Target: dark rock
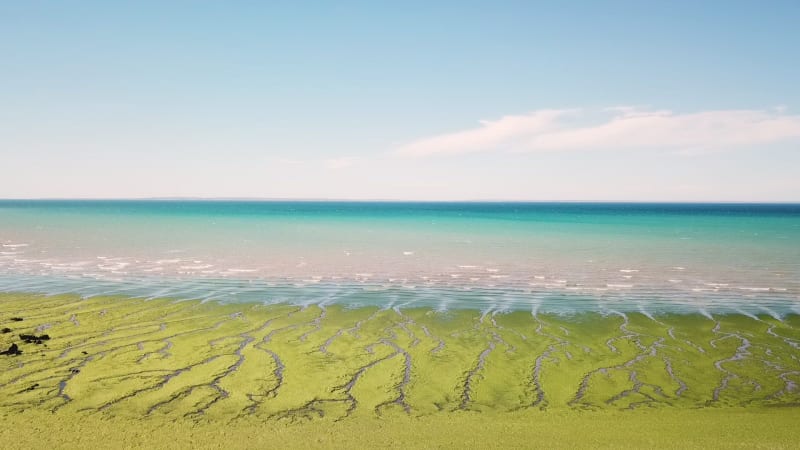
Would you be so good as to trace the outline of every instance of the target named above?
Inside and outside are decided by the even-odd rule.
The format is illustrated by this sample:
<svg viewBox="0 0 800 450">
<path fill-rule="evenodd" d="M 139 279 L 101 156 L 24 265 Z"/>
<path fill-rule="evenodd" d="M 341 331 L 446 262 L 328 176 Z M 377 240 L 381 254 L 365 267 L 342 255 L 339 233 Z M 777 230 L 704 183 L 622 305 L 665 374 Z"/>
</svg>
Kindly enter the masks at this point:
<svg viewBox="0 0 800 450">
<path fill-rule="evenodd" d="M 24 321 L 23 320 L 23 318 L 17 317 L 13 317 L 9 320 L 16 322 Z"/>
<path fill-rule="evenodd" d="M 89 354 L 85 351 L 80 352 L 84 355 L 88 355 Z"/>
<path fill-rule="evenodd" d="M 0 330 L 3 334 L 9 333 L 13 330 L 12 329 L 5 327 L 7 328 L 2 328 L 2 330 Z"/>
<path fill-rule="evenodd" d="M 25 389 L 25 391 L 31 391 L 38 387 L 39 385 L 40 384 L 36 383 Z"/>
<path fill-rule="evenodd" d="M 71 370 L 70 368 L 70 372 L 74 374 L 76 374 L 80 373 L 80 370 L 76 368 L 72 368 Z"/>
<path fill-rule="evenodd" d="M 16 343 L 12 343 L 8 349 L 8 350 L 1 352 L 0 351 L 0 355 L 16 356 L 22 354 L 22 352 L 19 348 Z"/>
</svg>

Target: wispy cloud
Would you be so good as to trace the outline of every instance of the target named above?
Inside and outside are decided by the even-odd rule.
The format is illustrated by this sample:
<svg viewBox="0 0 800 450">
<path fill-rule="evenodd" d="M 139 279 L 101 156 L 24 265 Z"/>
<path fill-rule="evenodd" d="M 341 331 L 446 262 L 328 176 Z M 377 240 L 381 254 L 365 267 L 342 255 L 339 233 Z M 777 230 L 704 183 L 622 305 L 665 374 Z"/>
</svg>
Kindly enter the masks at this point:
<svg viewBox="0 0 800 450">
<path fill-rule="evenodd" d="M 523 115 L 506 116 L 496 120 L 481 121 L 479 127 L 420 139 L 402 146 L 396 150 L 397 154 L 408 156 L 425 156 L 499 151 L 516 152 L 560 151 L 607 149 L 658 149 L 681 152 L 712 151 L 763 144 L 792 139 L 800 139 L 800 116 L 787 114 L 784 109 L 762 110 L 715 110 L 690 113 L 676 113 L 664 110 L 653 110 L 636 107 L 615 107 L 599 110 L 583 109 L 541 110 Z"/>
</svg>

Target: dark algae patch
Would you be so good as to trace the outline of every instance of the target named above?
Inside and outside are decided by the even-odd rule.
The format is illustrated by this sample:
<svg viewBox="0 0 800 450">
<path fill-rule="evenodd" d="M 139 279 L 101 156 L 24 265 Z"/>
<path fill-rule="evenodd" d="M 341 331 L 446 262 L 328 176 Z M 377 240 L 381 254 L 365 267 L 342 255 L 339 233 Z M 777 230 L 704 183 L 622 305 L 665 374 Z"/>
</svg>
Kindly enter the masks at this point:
<svg viewBox="0 0 800 450">
<path fill-rule="evenodd" d="M 0 352 L 0 355 L 17 356 L 22 354 L 22 351 L 21 351 L 16 343 L 12 343 L 7 350 Z"/>
<path fill-rule="evenodd" d="M 50 336 L 46 334 L 38 336 L 30 334 L 20 334 L 19 337 L 26 343 L 31 343 L 40 344 L 44 341 L 50 340 Z"/>
</svg>

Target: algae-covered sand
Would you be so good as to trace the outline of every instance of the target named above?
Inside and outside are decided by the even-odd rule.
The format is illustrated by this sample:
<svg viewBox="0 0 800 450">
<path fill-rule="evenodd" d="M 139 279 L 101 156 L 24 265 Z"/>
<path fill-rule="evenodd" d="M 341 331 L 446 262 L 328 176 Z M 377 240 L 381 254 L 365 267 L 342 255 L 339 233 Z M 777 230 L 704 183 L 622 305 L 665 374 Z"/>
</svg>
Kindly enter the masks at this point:
<svg viewBox="0 0 800 450">
<path fill-rule="evenodd" d="M 800 437 L 796 421 L 800 395 L 800 317 L 729 315 L 582 314 L 567 316 L 517 312 L 490 315 L 468 310 L 391 309 L 212 303 L 142 299 L 0 294 L 0 351 L 16 343 L 21 354 L 0 356 L 0 442 L 11 448 L 103 446 L 179 447 L 350 446 L 375 445 L 413 447 L 498 446 L 543 447 L 607 446 L 660 447 L 794 447 Z"/>
</svg>

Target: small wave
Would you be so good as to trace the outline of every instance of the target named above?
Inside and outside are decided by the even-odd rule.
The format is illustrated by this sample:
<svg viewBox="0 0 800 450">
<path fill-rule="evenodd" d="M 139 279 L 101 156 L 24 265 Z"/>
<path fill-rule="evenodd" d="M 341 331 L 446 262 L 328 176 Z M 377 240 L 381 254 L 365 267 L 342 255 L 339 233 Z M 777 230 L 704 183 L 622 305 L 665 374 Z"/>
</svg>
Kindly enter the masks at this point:
<svg viewBox="0 0 800 450">
<path fill-rule="evenodd" d="M 200 264 L 196 265 L 189 265 L 179 266 L 179 269 L 184 270 L 202 270 L 207 269 L 213 267 L 213 265 L 211 264 Z"/>
<path fill-rule="evenodd" d="M 160 265 L 169 264 L 176 264 L 182 261 L 180 260 L 182 259 L 158 259 L 160 260 L 156 260 L 155 263 Z"/>
<path fill-rule="evenodd" d="M 757 316 L 752 313 L 741 308 L 734 308 L 737 313 L 750 318 L 757 321 L 761 321 L 760 320 Z"/>
<path fill-rule="evenodd" d="M 2 244 L 3 247 L 8 248 L 20 248 L 29 246 L 29 244 L 25 243 L 20 243 L 16 244 Z"/>
<path fill-rule="evenodd" d="M 623 273 L 632 273 L 639 272 L 639 270 L 637 269 L 620 269 L 619 271 Z"/>
<path fill-rule="evenodd" d="M 66 263 L 69 265 L 73 267 L 85 267 L 94 264 L 94 262 L 92 261 L 74 261 L 76 262 L 72 262 Z"/>
<path fill-rule="evenodd" d="M 640 305 L 639 308 L 639 312 L 644 315 L 648 318 L 653 321 L 657 321 L 653 315 L 648 311 L 644 309 L 644 307 Z"/>
<path fill-rule="evenodd" d="M 781 315 L 769 308 L 762 305 L 761 309 L 769 315 L 775 319 L 782 322 L 783 320 L 781 316 Z"/>
<path fill-rule="evenodd" d="M 704 308 L 699 308 L 698 311 L 699 313 L 710 320 L 714 321 L 715 320 L 711 314 Z"/>
<path fill-rule="evenodd" d="M 129 263 L 115 263 L 113 264 L 97 264 L 97 268 L 101 270 L 109 271 L 113 271 L 123 269 L 129 265 Z"/>
</svg>

